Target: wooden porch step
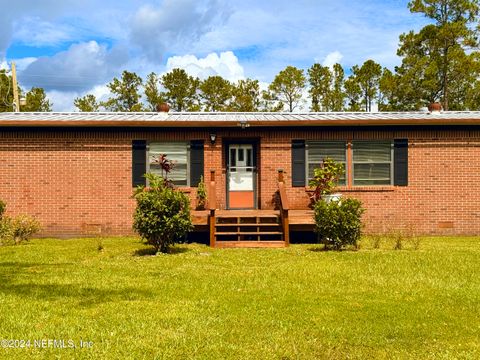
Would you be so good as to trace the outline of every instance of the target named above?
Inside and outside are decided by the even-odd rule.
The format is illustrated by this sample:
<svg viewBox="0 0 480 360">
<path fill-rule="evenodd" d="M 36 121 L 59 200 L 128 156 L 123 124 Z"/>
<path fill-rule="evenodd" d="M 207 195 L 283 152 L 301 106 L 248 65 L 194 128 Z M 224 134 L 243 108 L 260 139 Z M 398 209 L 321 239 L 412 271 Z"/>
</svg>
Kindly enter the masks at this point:
<svg viewBox="0 0 480 360">
<path fill-rule="evenodd" d="M 281 248 L 286 247 L 284 240 L 278 240 L 276 241 L 217 241 L 215 246 L 219 248 Z"/>
<path fill-rule="evenodd" d="M 216 212 L 216 216 L 223 217 L 227 216 L 240 217 L 245 217 L 266 216 L 277 216 L 280 214 L 278 210 L 217 210 Z"/>
<path fill-rule="evenodd" d="M 271 223 L 217 223 L 216 226 L 219 227 L 277 227 L 279 226 L 278 222 L 273 222 Z"/>
<path fill-rule="evenodd" d="M 247 215 L 225 214 L 223 215 L 217 215 L 219 219 L 220 218 L 246 218 L 244 219 L 251 218 L 276 218 L 279 216 L 275 214 L 267 214 Z"/>
<path fill-rule="evenodd" d="M 236 232 L 215 232 L 215 235 L 257 235 L 261 236 L 262 235 L 281 235 L 284 233 L 280 232 L 245 232 L 240 231 Z"/>
<path fill-rule="evenodd" d="M 211 235 L 214 239 L 216 247 L 286 247 L 283 230 L 280 218 L 280 212 L 275 210 L 217 210 L 214 221 L 210 226 Z"/>
</svg>

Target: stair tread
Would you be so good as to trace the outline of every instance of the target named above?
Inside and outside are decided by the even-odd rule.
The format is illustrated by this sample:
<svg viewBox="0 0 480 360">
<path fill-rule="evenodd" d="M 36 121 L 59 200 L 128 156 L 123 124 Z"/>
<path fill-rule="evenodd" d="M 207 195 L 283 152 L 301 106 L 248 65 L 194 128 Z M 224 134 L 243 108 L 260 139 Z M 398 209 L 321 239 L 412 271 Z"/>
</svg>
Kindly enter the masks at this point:
<svg viewBox="0 0 480 360">
<path fill-rule="evenodd" d="M 215 247 L 223 248 L 227 248 L 232 247 L 230 248 L 247 247 L 285 247 L 286 245 L 285 241 L 281 240 L 270 240 L 268 241 L 217 241 L 215 245 Z"/>
<path fill-rule="evenodd" d="M 283 233 L 281 232 L 215 232 L 215 235 L 257 235 L 283 235 Z"/>
<path fill-rule="evenodd" d="M 275 226 L 277 227 L 281 225 L 278 223 L 264 223 L 262 224 L 215 224 L 215 226 L 219 227 L 223 226 L 228 227 L 243 227 L 241 226 L 249 227 L 253 227 L 258 226 L 262 227 L 267 226 Z"/>
<path fill-rule="evenodd" d="M 230 214 L 226 214 L 224 215 L 217 215 L 216 217 L 217 219 L 228 218 L 277 218 L 280 216 L 275 214 L 256 215 L 240 215 Z"/>
</svg>

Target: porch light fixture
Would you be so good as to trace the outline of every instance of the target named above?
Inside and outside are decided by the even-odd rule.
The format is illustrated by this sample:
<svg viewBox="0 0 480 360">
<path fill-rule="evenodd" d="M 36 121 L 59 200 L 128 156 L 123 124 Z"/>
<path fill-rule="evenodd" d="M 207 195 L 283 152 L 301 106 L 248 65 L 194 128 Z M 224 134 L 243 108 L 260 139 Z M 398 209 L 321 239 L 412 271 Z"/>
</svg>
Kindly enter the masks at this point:
<svg viewBox="0 0 480 360">
<path fill-rule="evenodd" d="M 210 141 L 212 145 L 214 145 L 216 140 L 216 135 L 217 137 L 216 133 L 212 132 L 211 134 L 210 132 Z"/>
<path fill-rule="evenodd" d="M 250 126 L 250 124 L 248 124 L 246 120 L 241 120 L 239 124 L 238 125 L 243 129 L 244 129 Z"/>
</svg>

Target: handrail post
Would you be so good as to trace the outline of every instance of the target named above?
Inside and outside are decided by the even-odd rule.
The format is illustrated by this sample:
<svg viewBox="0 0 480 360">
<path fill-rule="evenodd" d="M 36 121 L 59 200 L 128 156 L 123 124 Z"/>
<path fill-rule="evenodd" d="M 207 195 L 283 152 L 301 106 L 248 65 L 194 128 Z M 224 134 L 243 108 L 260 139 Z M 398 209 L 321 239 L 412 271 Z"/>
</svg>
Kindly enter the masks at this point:
<svg viewBox="0 0 480 360">
<path fill-rule="evenodd" d="M 286 246 L 289 246 L 289 220 L 288 213 L 289 207 L 288 200 L 286 194 L 285 184 L 284 179 L 284 173 L 283 169 L 278 169 L 278 182 L 280 202 L 280 212 L 282 225 L 284 236 L 284 241 Z"/>
<path fill-rule="evenodd" d="M 210 172 L 210 181 L 208 195 L 208 204 L 210 213 L 209 214 L 209 226 L 210 246 L 215 248 L 215 227 L 216 221 L 215 217 L 216 203 L 216 194 L 215 175 L 215 171 L 213 168 Z"/>
</svg>

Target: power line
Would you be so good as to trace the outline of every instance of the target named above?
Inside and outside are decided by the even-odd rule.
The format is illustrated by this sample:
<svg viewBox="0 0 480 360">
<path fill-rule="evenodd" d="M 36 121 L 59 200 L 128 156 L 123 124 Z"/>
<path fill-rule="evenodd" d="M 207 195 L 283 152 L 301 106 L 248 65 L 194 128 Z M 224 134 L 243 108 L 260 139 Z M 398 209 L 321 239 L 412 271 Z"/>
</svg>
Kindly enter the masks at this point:
<svg viewBox="0 0 480 360">
<path fill-rule="evenodd" d="M 68 79 L 72 78 L 87 79 L 98 79 L 99 77 L 90 76 L 76 75 L 54 75 L 34 74 L 23 74 L 23 72 L 20 76 L 20 77 L 24 78 L 31 78 L 35 77 L 46 78 L 64 78 Z"/>
</svg>

